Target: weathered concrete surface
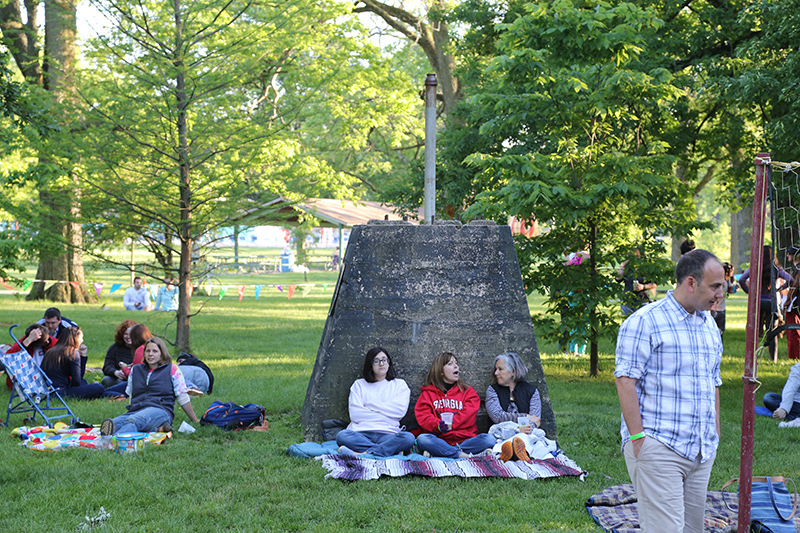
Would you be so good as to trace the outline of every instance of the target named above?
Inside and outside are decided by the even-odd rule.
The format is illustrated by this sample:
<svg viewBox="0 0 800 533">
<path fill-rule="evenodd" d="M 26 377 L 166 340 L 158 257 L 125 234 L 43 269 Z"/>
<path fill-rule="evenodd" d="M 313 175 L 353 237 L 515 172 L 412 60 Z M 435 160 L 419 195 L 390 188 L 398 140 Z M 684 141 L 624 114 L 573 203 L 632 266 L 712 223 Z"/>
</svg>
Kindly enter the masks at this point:
<svg viewBox="0 0 800 533">
<path fill-rule="evenodd" d="M 411 404 L 404 422 L 409 428 L 415 427 L 413 408 L 433 356 L 448 350 L 458 357 L 462 378 L 477 391 L 482 400 L 491 381 L 494 355 L 510 351 L 517 352 L 529 368 L 528 380 L 538 386 L 542 400 L 542 427 L 550 438 L 556 439 L 556 426 L 545 381 L 510 228 L 485 221 L 460 224 L 415 225 L 399 222 L 372 221 L 367 225 L 355 226 L 349 240 L 342 271 L 323 334 L 302 412 L 302 422 L 307 440 L 322 440 L 321 424 L 324 419 L 338 418 L 348 420 L 348 388 L 360 375 L 365 354 L 372 346 L 383 346 L 392 357 L 398 373 L 411 387 Z M 486 432 L 490 424 L 482 406 L 478 419 L 479 429 Z"/>
</svg>

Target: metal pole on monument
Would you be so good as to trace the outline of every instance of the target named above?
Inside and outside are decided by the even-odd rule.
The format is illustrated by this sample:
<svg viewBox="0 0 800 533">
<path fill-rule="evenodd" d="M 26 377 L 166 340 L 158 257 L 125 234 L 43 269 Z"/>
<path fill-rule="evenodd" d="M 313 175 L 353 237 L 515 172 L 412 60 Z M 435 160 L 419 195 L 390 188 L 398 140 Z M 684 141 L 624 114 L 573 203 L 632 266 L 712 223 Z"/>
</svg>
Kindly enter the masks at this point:
<svg viewBox="0 0 800 533">
<path fill-rule="evenodd" d="M 767 166 L 771 164 L 770 154 L 763 152 L 757 154 L 755 161 L 756 171 L 755 189 L 753 207 L 753 229 L 751 241 L 750 266 L 750 285 L 746 326 L 745 361 L 743 379 L 743 404 L 739 486 L 738 533 L 748 533 L 750 524 L 751 508 L 752 473 L 754 441 L 755 392 L 757 388 L 757 360 L 755 356 L 758 341 L 759 311 L 761 289 L 762 269 L 771 265 L 762 265 L 762 250 L 765 228 L 765 212 L 768 187 Z"/>
<path fill-rule="evenodd" d="M 426 224 L 433 224 L 435 212 L 436 180 L 436 96 L 438 82 L 435 74 L 430 73 L 426 76 L 424 93 L 425 107 L 425 135 L 424 200 L 424 219 Z"/>
</svg>

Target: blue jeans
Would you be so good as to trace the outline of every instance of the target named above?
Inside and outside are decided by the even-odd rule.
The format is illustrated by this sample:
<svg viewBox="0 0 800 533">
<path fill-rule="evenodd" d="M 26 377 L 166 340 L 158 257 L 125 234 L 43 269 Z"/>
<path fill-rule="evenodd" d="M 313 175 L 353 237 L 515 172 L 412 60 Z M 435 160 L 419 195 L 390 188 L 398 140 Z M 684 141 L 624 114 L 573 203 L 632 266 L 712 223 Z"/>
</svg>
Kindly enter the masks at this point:
<svg viewBox="0 0 800 533">
<path fill-rule="evenodd" d="M 127 413 L 114 418 L 115 430 L 115 434 L 137 432 L 154 432 L 161 426 L 166 423 L 171 423 L 172 418 L 166 410 L 156 407 L 146 407 L 132 413 Z"/>
<path fill-rule="evenodd" d="M 429 452 L 431 456 L 441 457 L 458 458 L 460 451 L 469 454 L 480 453 L 488 448 L 492 448 L 496 443 L 495 437 L 485 433 L 476 436 L 465 440 L 455 446 L 449 444 L 445 441 L 435 435 L 428 433 L 422 433 L 417 438 L 417 443 L 422 450 Z"/>
<path fill-rule="evenodd" d="M 193 387 L 198 389 L 205 393 L 207 392 L 210 384 L 208 375 L 200 366 L 182 365 L 179 368 L 183 374 L 186 386 L 190 388 Z"/>
<path fill-rule="evenodd" d="M 346 429 L 339 432 L 336 437 L 337 446 L 345 446 L 358 453 L 366 452 L 376 456 L 384 457 L 389 456 L 396 455 L 401 452 L 409 449 L 414 445 L 415 437 L 410 433 L 405 431 L 401 431 L 395 434 L 385 433 L 370 431 L 355 431 Z"/>
<path fill-rule="evenodd" d="M 763 398 L 763 403 L 766 408 L 773 412 L 779 408 L 782 400 L 782 395 L 775 393 L 766 393 Z M 800 402 L 793 402 L 792 408 L 787 414 L 785 420 L 790 421 L 800 417 Z"/>
<path fill-rule="evenodd" d="M 61 396 L 67 398 L 88 399 L 92 399 L 107 395 L 104 387 L 99 383 L 93 383 L 91 384 L 85 383 L 76 387 L 70 387 L 63 389 L 59 389 L 58 391 Z"/>
</svg>

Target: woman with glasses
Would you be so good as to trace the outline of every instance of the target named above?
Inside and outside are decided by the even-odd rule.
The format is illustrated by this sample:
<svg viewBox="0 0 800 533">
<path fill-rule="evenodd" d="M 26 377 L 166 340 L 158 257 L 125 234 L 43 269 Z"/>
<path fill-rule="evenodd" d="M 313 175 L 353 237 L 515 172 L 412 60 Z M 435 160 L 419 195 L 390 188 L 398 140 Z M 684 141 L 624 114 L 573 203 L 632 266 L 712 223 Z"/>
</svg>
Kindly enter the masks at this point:
<svg viewBox="0 0 800 533">
<path fill-rule="evenodd" d="M 421 394 L 415 406 L 415 415 L 422 432 L 417 439 L 418 446 L 429 456 L 454 458 L 456 459 L 468 457 L 472 454 L 482 454 L 490 451 L 496 442 L 496 438 L 486 433 L 478 434 L 476 419 L 480 403 L 480 398 L 474 389 L 461 380 L 458 362 L 454 354 L 448 352 L 444 352 L 434 358 L 421 390 Z"/>
<path fill-rule="evenodd" d="M 407 414 L 410 398 L 410 390 L 405 381 L 397 377 L 391 358 L 383 348 L 376 347 L 369 350 L 366 355 L 362 372 L 362 378 L 355 381 L 350 390 L 349 405 L 350 425 L 335 436 L 341 454 L 359 454 L 366 453 L 382 457 L 395 455 L 412 447 L 415 439 L 411 433 L 402 430 L 399 422 Z"/>
</svg>

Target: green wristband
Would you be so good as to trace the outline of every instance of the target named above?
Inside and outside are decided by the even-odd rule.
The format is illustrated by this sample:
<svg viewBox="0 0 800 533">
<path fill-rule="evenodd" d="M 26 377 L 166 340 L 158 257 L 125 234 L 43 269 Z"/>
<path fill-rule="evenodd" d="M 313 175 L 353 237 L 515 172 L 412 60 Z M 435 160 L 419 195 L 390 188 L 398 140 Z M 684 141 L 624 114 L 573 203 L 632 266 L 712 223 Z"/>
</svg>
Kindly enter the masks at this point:
<svg viewBox="0 0 800 533">
<path fill-rule="evenodd" d="M 641 432 L 635 435 L 631 435 L 630 438 L 631 441 L 634 441 L 645 437 L 645 436 L 644 432 Z"/>
</svg>

